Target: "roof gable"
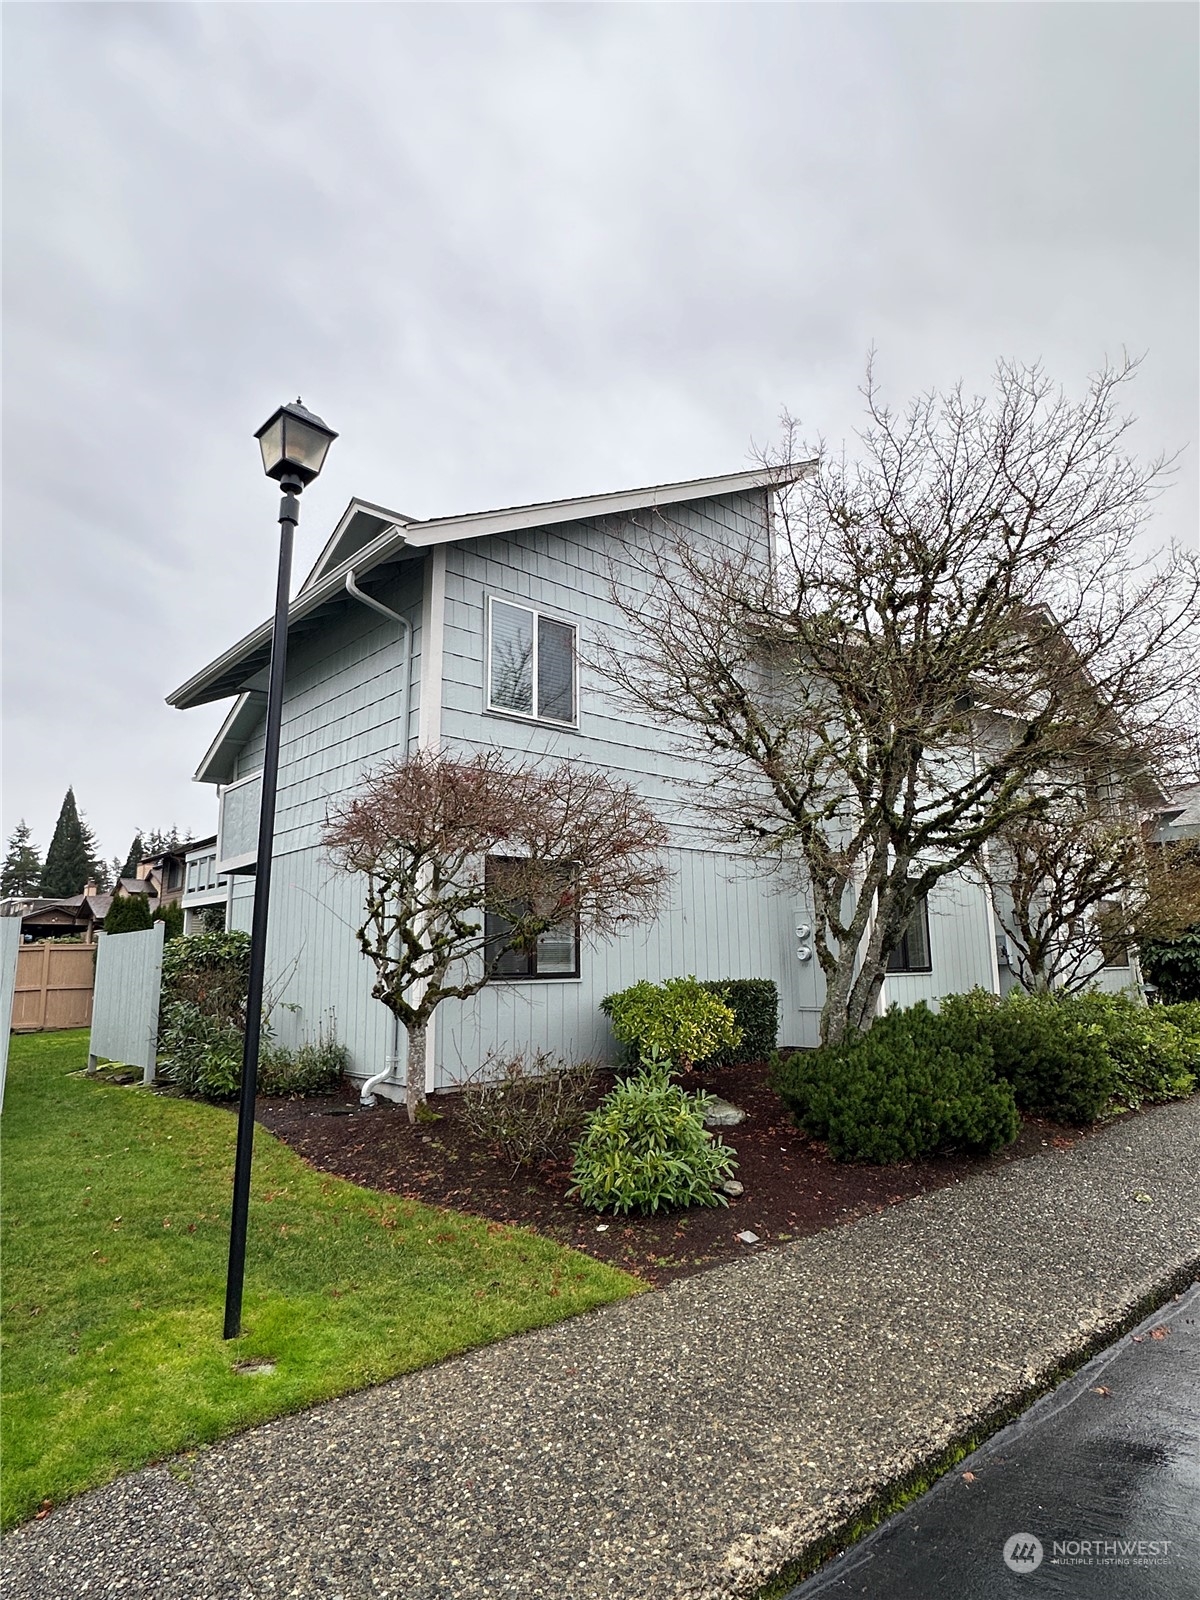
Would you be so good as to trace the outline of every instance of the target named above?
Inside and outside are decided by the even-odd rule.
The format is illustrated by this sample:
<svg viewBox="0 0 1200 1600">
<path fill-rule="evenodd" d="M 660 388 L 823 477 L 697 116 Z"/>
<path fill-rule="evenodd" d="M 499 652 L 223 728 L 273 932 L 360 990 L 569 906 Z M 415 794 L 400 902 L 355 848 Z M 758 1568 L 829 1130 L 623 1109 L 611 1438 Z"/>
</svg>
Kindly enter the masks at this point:
<svg viewBox="0 0 1200 1600">
<path fill-rule="evenodd" d="M 788 485 L 814 464 L 799 463 L 788 473 L 761 467 L 741 472 L 635 489 L 417 521 L 397 517 L 366 543 L 354 543 L 366 527 L 364 516 L 394 516 L 365 502 L 352 501 L 312 572 L 288 607 L 289 636 L 297 624 L 307 628 L 318 625 L 318 612 L 344 597 L 347 576 L 357 580 L 375 567 L 420 556 L 427 547 L 564 523 L 596 519 L 645 508 L 668 506 Z M 255 672 L 266 669 L 273 623 L 267 620 L 169 695 L 167 702 L 182 709 L 225 698 L 242 690 Z M 344 541 L 353 550 L 349 556 L 338 555 Z M 210 749 L 210 757 L 222 742 L 223 729 Z"/>
</svg>

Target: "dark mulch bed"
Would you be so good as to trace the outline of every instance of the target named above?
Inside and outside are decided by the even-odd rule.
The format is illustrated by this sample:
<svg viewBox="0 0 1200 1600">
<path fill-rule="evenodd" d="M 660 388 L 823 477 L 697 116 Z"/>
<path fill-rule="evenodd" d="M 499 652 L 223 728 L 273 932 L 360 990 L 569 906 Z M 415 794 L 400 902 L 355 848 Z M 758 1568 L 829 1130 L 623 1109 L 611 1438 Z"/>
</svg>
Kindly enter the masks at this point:
<svg viewBox="0 0 1200 1600">
<path fill-rule="evenodd" d="M 953 1183 L 992 1166 L 1073 1145 L 1089 1131 L 1027 1118 L 1015 1143 L 992 1158 L 949 1156 L 889 1167 L 839 1163 L 797 1129 L 767 1083 L 765 1065 L 711 1071 L 695 1084 L 733 1102 L 747 1113 L 744 1123 L 717 1132 L 737 1152 L 737 1175 L 746 1193 L 723 1206 L 644 1217 L 598 1216 L 568 1200 L 569 1162 L 546 1164 L 514 1175 L 510 1165 L 467 1133 L 458 1116 L 459 1096 L 439 1095 L 429 1103 L 438 1120 L 410 1125 L 404 1109 L 381 1100 L 373 1110 L 358 1110 L 357 1091 L 349 1087 L 327 1098 L 260 1099 L 256 1118 L 314 1166 L 372 1188 L 499 1221 L 523 1225 L 660 1285 L 747 1252 L 737 1234 L 751 1230 L 764 1245 L 797 1238 Z M 611 1085 L 611 1079 L 600 1079 L 596 1099 Z"/>
</svg>

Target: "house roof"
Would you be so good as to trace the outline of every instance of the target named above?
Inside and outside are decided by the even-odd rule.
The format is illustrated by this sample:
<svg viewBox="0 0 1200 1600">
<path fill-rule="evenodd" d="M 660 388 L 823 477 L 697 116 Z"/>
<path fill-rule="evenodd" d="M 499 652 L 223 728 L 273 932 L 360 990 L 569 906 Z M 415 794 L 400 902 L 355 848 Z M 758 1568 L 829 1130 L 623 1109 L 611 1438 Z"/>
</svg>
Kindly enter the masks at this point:
<svg viewBox="0 0 1200 1600">
<path fill-rule="evenodd" d="M 424 550 L 438 545 L 527 529 L 733 494 L 759 488 L 780 487 L 801 474 L 809 464 L 803 462 L 788 476 L 767 468 L 608 493 L 416 521 L 357 500 L 351 502 L 309 576 L 289 606 L 288 638 L 320 626 L 324 615 L 342 600 L 348 575 L 359 579 L 364 573 L 423 555 Z M 268 666 L 273 622 L 267 620 L 167 696 L 168 704 L 184 709 L 222 699 L 245 690 L 248 682 Z M 388 519 L 374 535 L 360 542 L 371 518 Z M 221 737 L 219 733 L 208 755 L 220 750 Z"/>
<path fill-rule="evenodd" d="M 1172 794 L 1167 805 L 1160 811 L 1151 837 L 1155 843 L 1165 843 L 1188 838 L 1200 838 L 1200 783 L 1184 786 Z"/>
</svg>

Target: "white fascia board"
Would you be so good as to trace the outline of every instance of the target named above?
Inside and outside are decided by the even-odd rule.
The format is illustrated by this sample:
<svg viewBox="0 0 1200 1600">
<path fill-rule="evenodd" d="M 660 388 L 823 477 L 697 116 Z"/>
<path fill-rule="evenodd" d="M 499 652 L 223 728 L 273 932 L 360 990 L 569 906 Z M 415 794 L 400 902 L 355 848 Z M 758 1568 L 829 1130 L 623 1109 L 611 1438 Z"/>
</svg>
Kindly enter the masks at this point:
<svg viewBox="0 0 1200 1600">
<path fill-rule="evenodd" d="M 414 523 L 405 528 L 406 541 L 415 548 L 484 537 L 528 528 L 604 517 L 639 509 L 666 506 L 764 488 L 780 488 L 800 477 L 813 463 L 802 463 L 782 478 L 774 469 L 761 469 L 631 490 L 434 519 Z M 371 551 L 370 545 L 360 553 L 364 563 Z"/>
<path fill-rule="evenodd" d="M 228 782 L 229 768 L 253 727 L 265 710 L 266 696 L 258 690 L 239 695 L 197 768 L 192 781 L 219 784 Z"/>
<path fill-rule="evenodd" d="M 416 520 L 407 515 L 354 497 L 349 503 L 309 573 L 300 586 L 298 594 L 304 593 L 324 575 L 329 559 L 356 516 L 362 512 L 396 526 L 405 527 Z"/>
</svg>

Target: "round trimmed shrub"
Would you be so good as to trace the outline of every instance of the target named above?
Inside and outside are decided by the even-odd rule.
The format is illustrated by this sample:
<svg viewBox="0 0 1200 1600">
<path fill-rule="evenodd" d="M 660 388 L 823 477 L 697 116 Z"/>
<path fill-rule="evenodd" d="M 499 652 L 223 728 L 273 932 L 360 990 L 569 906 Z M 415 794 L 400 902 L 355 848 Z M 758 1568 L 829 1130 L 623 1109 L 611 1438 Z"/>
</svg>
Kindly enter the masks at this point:
<svg viewBox="0 0 1200 1600">
<path fill-rule="evenodd" d="M 1089 992 L 1064 998 L 1060 1003 L 1080 1024 L 1098 1029 L 1113 1070 L 1112 1098 L 1117 1105 L 1137 1109 L 1144 1104 L 1161 1102 L 1186 1096 L 1196 1088 L 1196 1076 L 1184 1035 L 1164 1007 L 1147 1007 L 1128 996 Z"/>
<path fill-rule="evenodd" d="M 774 1064 L 772 1082 L 802 1128 L 827 1144 L 833 1158 L 888 1164 L 957 1149 L 986 1155 L 1015 1140 L 1020 1125 L 1012 1086 L 994 1080 L 991 1050 L 974 1020 L 934 1015 L 923 1002 L 905 1011 L 893 1008 L 864 1035 L 811 1052 L 798 1052 Z"/>
<path fill-rule="evenodd" d="M 703 1118 L 713 1097 L 689 1093 L 669 1080 L 669 1063 L 643 1062 L 643 1069 L 618 1083 L 586 1121 L 584 1133 L 575 1148 L 572 1195 L 588 1207 L 601 1211 L 652 1213 L 670 1207 L 728 1204 L 718 1186 L 735 1170 L 734 1153 L 705 1128 Z"/>
<path fill-rule="evenodd" d="M 657 985 L 644 979 L 624 990 L 607 996 L 601 1003 L 601 1011 L 611 1019 L 613 1031 L 633 1062 L 652 1055 L 668 1059 L 683 1070 L 736 1047 L 742 1041 L 732 1008 L 693 977 L 669 979 Z"/>
</svg>

